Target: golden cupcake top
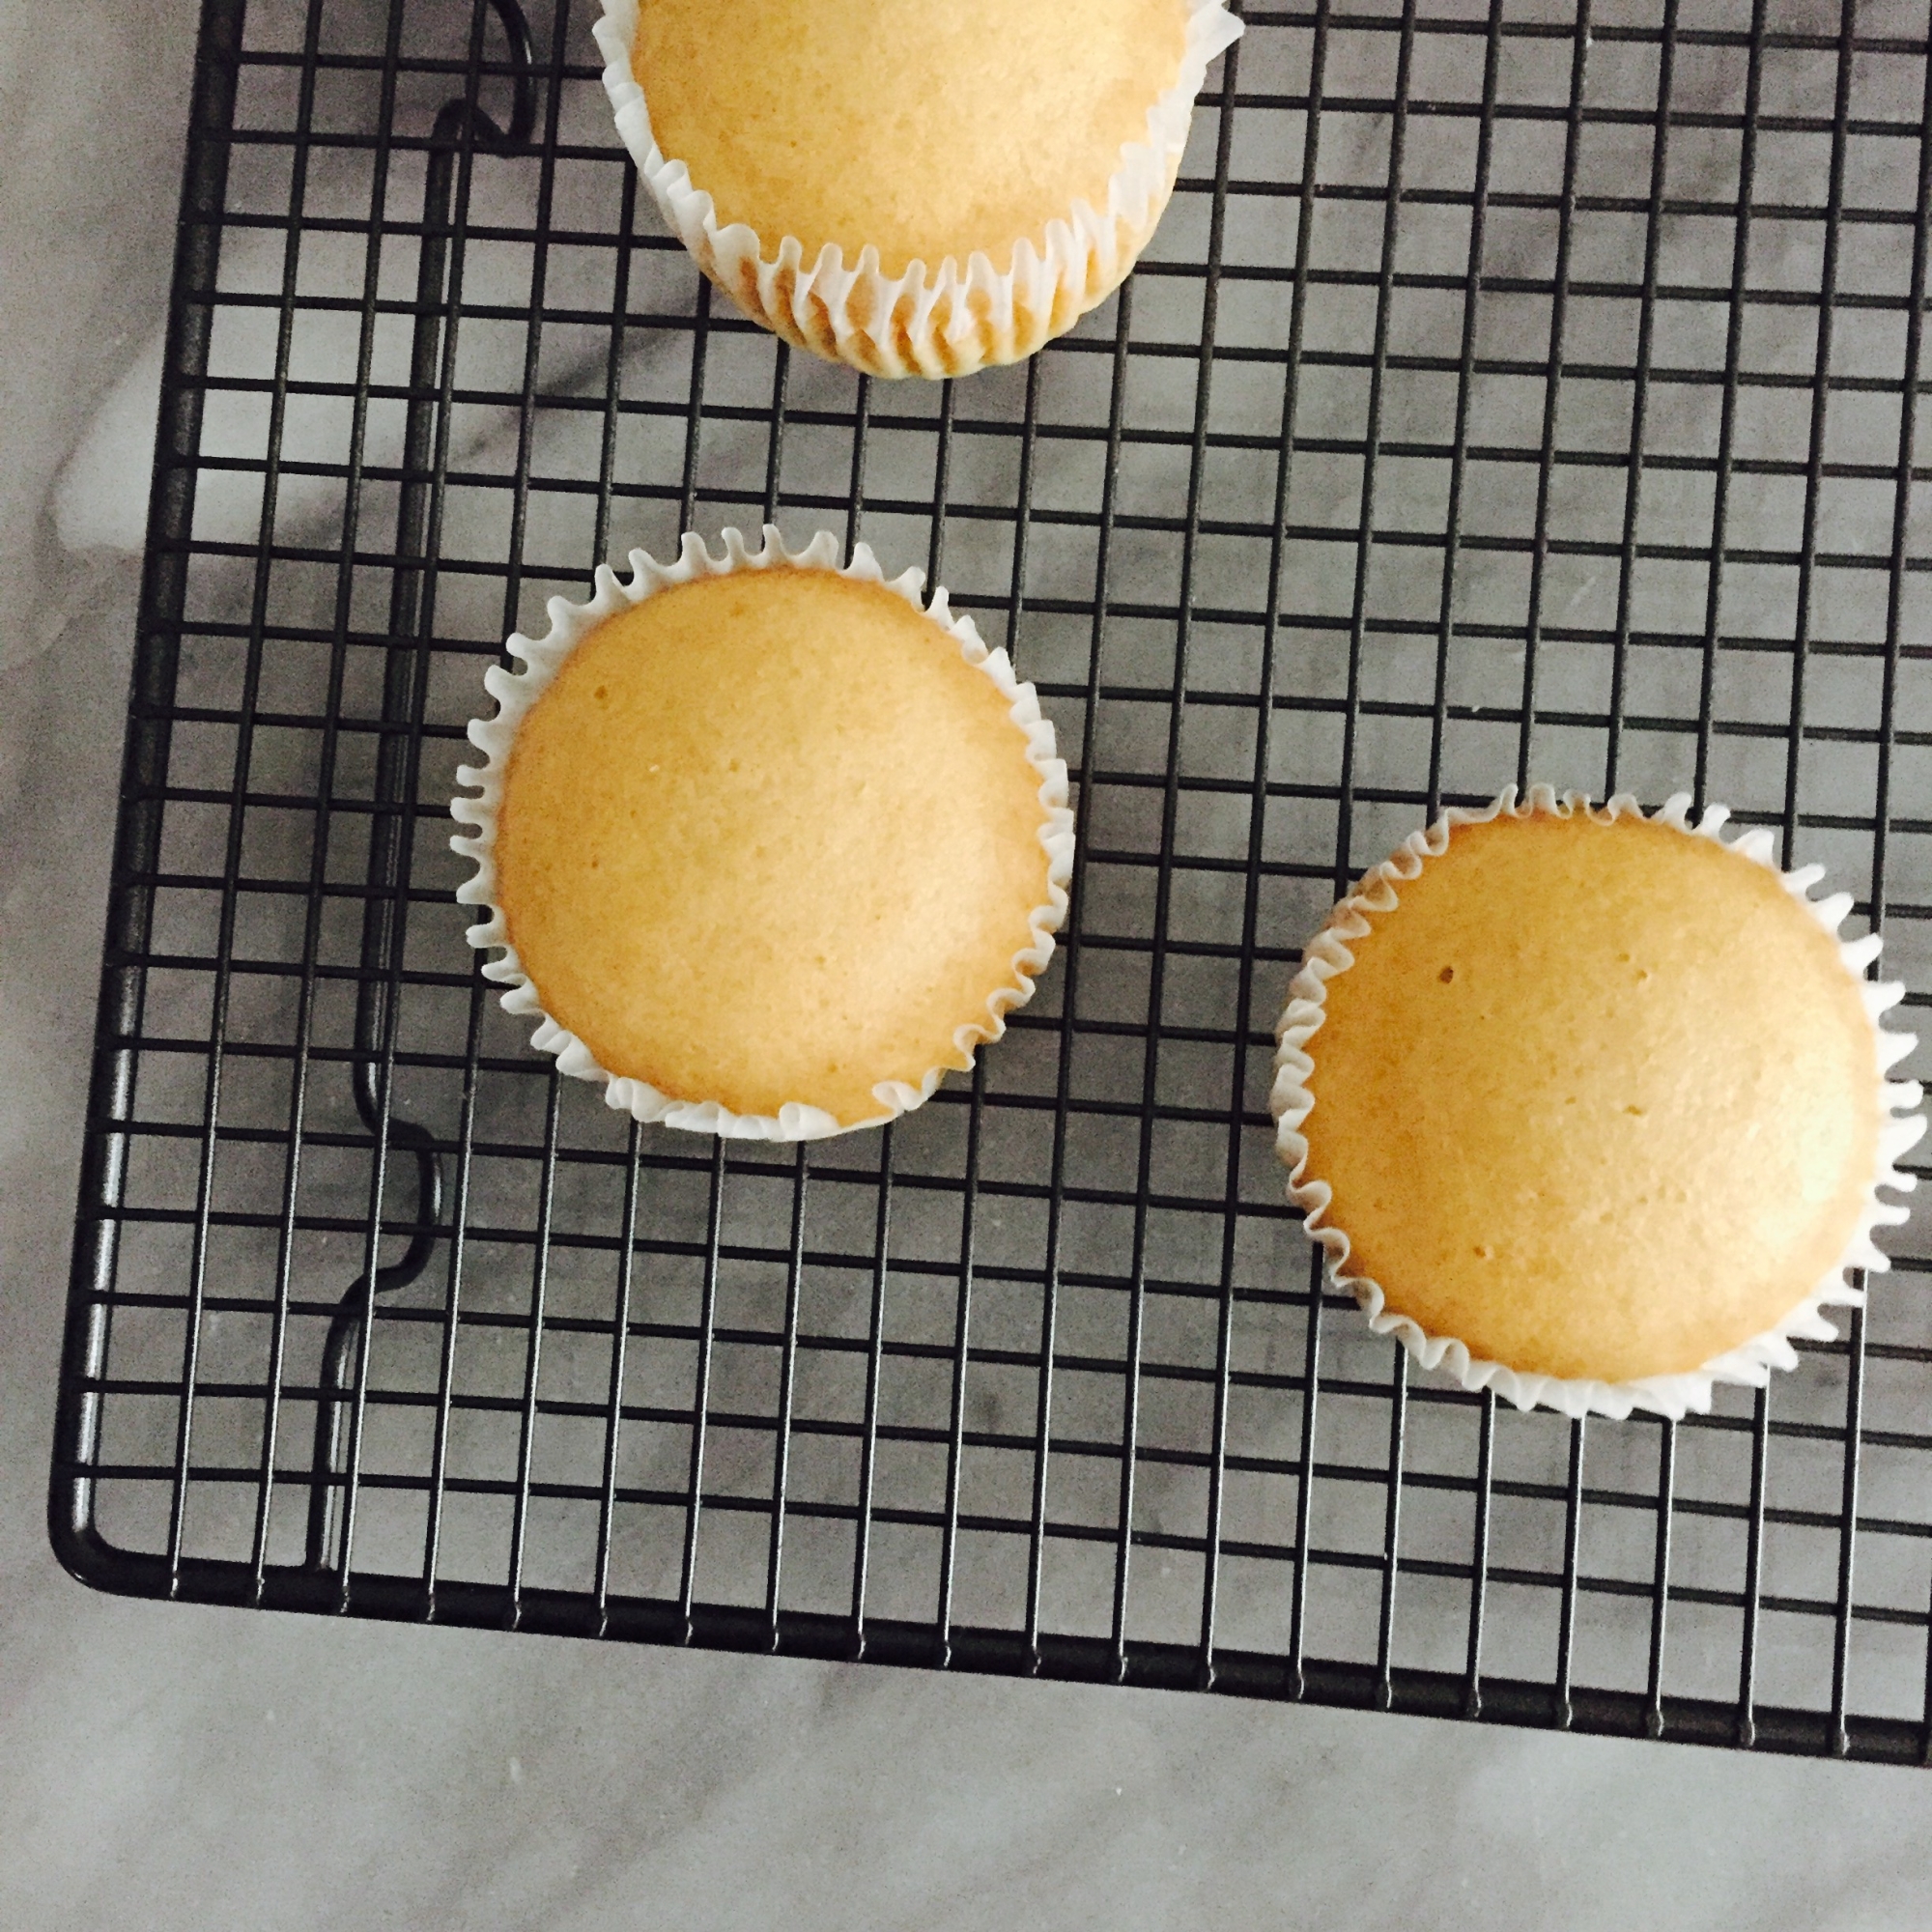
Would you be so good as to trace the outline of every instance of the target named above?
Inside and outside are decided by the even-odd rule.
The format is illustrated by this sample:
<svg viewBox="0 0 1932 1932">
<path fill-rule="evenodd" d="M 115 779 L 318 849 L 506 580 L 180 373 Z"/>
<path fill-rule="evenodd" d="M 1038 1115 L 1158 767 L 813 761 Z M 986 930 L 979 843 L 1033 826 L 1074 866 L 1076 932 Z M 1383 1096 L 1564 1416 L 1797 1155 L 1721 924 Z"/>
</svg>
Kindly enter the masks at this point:
<svg viewBox="0 0 1932 1932">
<path fill-rule="evenodd" d="M 848 1125 L 880 1115 L 874 1086 L 970 1064 L 953 1039 L 961 1026 L 987 1022 L 989 997 L 1015 984 L 1013 957 L 1033 946 L 1030 915 L 1049 899 L 1041 781 L 1008 697 L 938 622 L 885 586 L 812 568 L 781 567 L 697 578 L 600 621 L 576 646 L 517 729 L 497 814 L 495 895 L 512 945 L 547 1013 L 578 1037 L 608 1073 L 643 1081 L 669 1096 L 769 1117 L 789 1101 L 818 1105 Z"/>
<path fill-rule="evenodd" d="M 838 243 L 849 268 L 871 243 L 887 276 L 982 251 L 1003 274 L 1020 238 L 1043 246 L 1046 226 L 1083 199 L 1101 212 L 1123 145 L 1147 140 L 1149 109 L 1179 77 L 1187 33 L 1187 0 L 982 0 L 969 6 L 907 6 L 894 0 L 649 0 L 641 7 L 632 61 L 660 150 L 688 166 L 694 185 L 713 196 L 719 224 L 745 222 L 773 249 L 785 234 L 798 238 L 809 266 L 827 242 Z"/>
<path fill-rule="evenodd" d="M 1372 930 L 1347 944 L 1354 963 L 1326 981 L 1322 1021 L 1308 1041 L 1307 1180 L 1333 1189 L 1324 1222 L 1349 1236 L 1348 1274 L 1374 1279 L 1393 1312 L 1519 1372 L 1616 1382 L 1694 1370 L 1779 1323 L 1845 1255 L 1879 1170 L 1884 1103 L 1875 1026 L 1834 940 L 1768 867 L 1662 821 L 1540 810 L 1459 825 L 1386 911 L 1361 909 Z"/>
</svg>

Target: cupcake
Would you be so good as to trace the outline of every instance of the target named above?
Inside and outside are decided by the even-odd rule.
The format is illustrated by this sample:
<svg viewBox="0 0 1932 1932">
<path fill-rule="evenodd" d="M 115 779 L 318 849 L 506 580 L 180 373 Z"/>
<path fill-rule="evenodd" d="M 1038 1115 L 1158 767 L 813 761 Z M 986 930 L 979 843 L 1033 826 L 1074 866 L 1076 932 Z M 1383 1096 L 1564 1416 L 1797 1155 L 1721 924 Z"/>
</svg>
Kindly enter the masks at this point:
<svg viewBox="0 0 1932 1932">
<path fill-rule="evenodd" d="M 609 0 L 595 28 L 619 131 L 669 224 L 710 277 L 753 318 L 794 344 L 878 376 L 953 376 L 1029 355 L 1104 298 L 1133 268 L 1169 198 L 1207 66 L 1241 30 L 1221 0 L 984 0 L 970 7 L 908 7 L 882 0 Z"/>
<path fill-rule="evenodd" d="M 1541 1403 L 1575 1415 L 1708 1409 L 1715 1381 L 1764 1384 L 1772 1368 L 1795 1365 L 1794 1337 L 1833 1337 L 1823 1307 L 1861 1300 L 1845 1270 L 1886 1268 L 1870 1231 L 1906 1215 L 1876 1193 L 1915 1184 L 1892 1165 L 1922 1132 L 1918 1087 L 1886 1078 L 1914 1041 L 1878 1024 L 1903 989 L 1864 979 L 1879 940 L 1838 941 L 1851 897 L 1809 898 L 1822 867 L 1780 874 L 1763 831 L 1723 843 L 1719 807 L 1692 826 L 1682 795 L 1650 819 L 1622 796 L 1603 808 L 1537 786 L 1520 806 L 1512 787 L 1483 812 L 1450 811 L 1370 872 L 1308 946 L 1280 1026 L 1273 1110 L 1291 1191 L 1336 1284 L 1353 1291 L 1378 1333 L 1396 1333 L 1421 1363 L 1526 1407 Z"/>
<path fill-rule="evenodd" d="M 806 1140 L 880 1122 L 921 1103 L 1030 997 L 1065 913 L 1073 844 L 1065 771 L 1033 692 L 938 592 L 923 607 L 917 571 L 888 582 L 864 545 L 842 570 L 829 534 L 791 554 L 769 526 L 757 551 L 726 529 L 722 558 L 690 534 L 669 568 L 635 551 L 630 583 L 602 568 L 588 605 L 552 600 L 548 636 L 507 642 L 525 668 L 485 674 L 498 713 L 469 727 L 486 761 L 457 777 L 481 792 L 451 807 L 471 831 L 451 843 L 477 867 L 457 897 L 486 914 L 468 933 L 472 947 L 503 950 L 482 972 L 506 986 L 504 1009 L 539 1019 L 533 1043 L 639 1120 L 738 1137 Z"/>
</svg>

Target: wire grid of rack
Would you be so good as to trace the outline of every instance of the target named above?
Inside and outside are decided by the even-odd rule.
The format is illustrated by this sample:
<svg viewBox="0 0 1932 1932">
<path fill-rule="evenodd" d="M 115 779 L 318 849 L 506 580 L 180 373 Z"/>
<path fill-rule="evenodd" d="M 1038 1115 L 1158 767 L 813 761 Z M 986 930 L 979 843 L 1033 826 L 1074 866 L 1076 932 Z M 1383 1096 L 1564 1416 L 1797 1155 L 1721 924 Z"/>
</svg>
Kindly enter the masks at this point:
<svg viewBox="0 0 1932 1932">
<path fill-rule="evenodd" d="M 1510 779 L 1721 798 L 1852 886 L 1921 1011 L 1932 989 L 1932 742 L 1918 445 L 1928 208 L 1926 6 L 1717 0 L 1260 7 L 1204 96 L 1172 211 L 1127 288 L 1031 364 L 945 385 L 876 384 L 786 352 L 715 298 L 657 223 L 610 128 L 582 4 L 486 0 L 206 0 L 199 45 L 50 1502 L 55 1547 L 87 1581 L 139 1595 L 1239 1693 L 1917 1763 L 1932 1754 L 1932 1298 L 1916 1236 L 1839 1344 L 1679 1425 L 1520 1415 L 1417 1373 L 1321 1283 L 1284 1197 L 1265 1108 L 1273 1022 L 1302 940 L 1340 888 L 1442 803 L 1481 801 Z M 766 519 L 924 563 L 1037 682 L 1073 766 L 1082 837 L 1070 931 L 1039 996 L 978 1067 L 895 1127 L 797 1150 L 723 1144 L 631 1125 L 565 1080 L 486 996 L 462 937 L 445 802 L 500 639 L 611 554 Z"/>
</svg>

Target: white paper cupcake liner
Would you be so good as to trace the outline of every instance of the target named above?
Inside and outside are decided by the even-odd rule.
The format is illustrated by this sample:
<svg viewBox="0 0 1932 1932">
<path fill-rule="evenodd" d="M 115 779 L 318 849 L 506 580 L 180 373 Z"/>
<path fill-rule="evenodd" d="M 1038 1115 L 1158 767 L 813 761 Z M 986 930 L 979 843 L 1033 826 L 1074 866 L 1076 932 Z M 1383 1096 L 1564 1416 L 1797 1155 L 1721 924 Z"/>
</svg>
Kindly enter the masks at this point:
<svg viewBox="0 0 1932 1932">
<path fill-rule="evenodd" d="M 724 555 L 713 558 L 698 535 L 685 534 L 676 562 L 663 566 L 640 549 L 630 554 L 634 576 L 627 583 L 607 566 L 597 569 L 593 598 L 583 605 L 554 597 L 547 606 L 552 627 L 542 639 L 513 634 L 506 649 L 526 667 L 515 673 L 493 665 L 483 681 L 500 708 L 493 719 L 471 721 L 467 735 L 485 755 L 482 765 L 458 767 L 457 781 L 479 794 L 452 801 L 452 816 L 472 830 L 451 838 L 452 848 L 477 866 L 455 897 L 486 915 L 466 933 L 472 948 L 502 951 L 480 971 L 503 986 L 503 1009 L 538 1020 L 531 1044 L 555 1058 L 567 1075 L 603 1084 L 607 1104 L 642 1122 L 736 1138 L 798 1142 L 882 1124 L 928 1099 L 947 1068 L 932 1067 L 918 1086 L 895 1080 L 874 1087 L 878 1115 L 847 1125 L 823 1107 L 788 1101 L 773 1116 L 737 1114 L 714 1100 L 696 1101 L 667 1094 L 643 1080 L 614 1074 L 601 1065 L 584 1042 L 544 1009 L 540 993 L 523 969 L 496 896 L 495 832 L 512 746 L 522 721 L 581 640 L 604 618 L 643 602 L 658 591 L 701 578 L 787 566 L 831 572 L 857 582 L 881 584 L 925 614 L 956 641 L 963 660 L 982 672 L 1003 695 L 1039 781 L 1038 798 L 1045 817 L 1038 837 L 1048 856 L 1047 900 L 1030 912 L 1030 943 L 1012 955 L 1010 980 L 988 996 L 983 1013 L 954 1030 L 953 1044 L 969 1063 L 979 1044 L 1002 1037 L 1007 1012 L 1026 1003 L 1049 961 L 1067 908 L 1074 844 L 1067 774 L 1032 685 L 1017 679 L 1005 649 L 988 650 L 969 617 L 952 615 L 943 587 L 923 603 L 923 573 L 913 569 L 888 581 L 867 545 L 855 545 L 851 562 L 841 568 L 833 535 L 821 532 L 801 552 L 786 550 L 777 529 L 767 525 L 754 551 L 735 527 L 723 530 Z"/>
<path fill-rule="evenodd" d="M 1590 1413 L 1621 1420 L 1638 1408 L 1677 1420 L 1690 1410 L 1708 1412 L 1717 1382 L 1765 1387 L 1773 1370 L 1796 1367 L 1796 1339 L 1833 1340 L 1838 1333 L 1823 1312 L 1829 1305 L 1861 1306 L 1864 1291 L 1846 1279 L 1846 1270 L 1886 1271 L 1890 1264 L 1870 1238 L 1875 1226 L 1904 1223 L 1907 1208 L 1879 1200 L 1879 1189 L 1911 1192 L 1917 1178 L 1895 1166 L 1925 1131 L 1919 1084 L 1889 1080 L 1889 1071 L 1916 1045 L 1915 1037 L 1884 1029 L 1881 1017 L 1903 998 L 1904 986 L 1864 978 L 1882 944 L 1876 934 L 1838 944 L 1839 954 L 1874 1025 L 1876 1078 L 1885 1109 L 1878 1161 L 1855 1233 L 1835 1264 L 1780 1322 L 1690 1372 L 1614 1382 L 1528 1373 L 1477 1357 L 1460 1340 L 1430 1334 L 1411 1319 L 1387 1307 L 1380 1285 L 1347 1268 L 1351 1244 L 1346 1232 L 1323 1221 L 1333 1198 L 1327 1182 L 1308 1175 L 1308 1144 L 1300 1130 L 1316 1102 L 1306 1084 L 1315 1067 L 1307 1044 L 1323 1024 L 1326 983 L 1354 963 L 1348 945 L 1372 931 L 1363 912 L 1392 910 L 1403 886 L 1447 850 L 1453 828 L 1499 816 L 1592 810 L 1588 796 L 1537 784 L 1521 805 L 1512 785 L 1485 810 L 1447 809 L 1432 826 L 1412 834 L 1338 903 L 1306 950 L 1277 1031 L 1276 1075 L 1271 1094 L 1279 1158 L 1289 1170 L 1289 1196 L 1303 1210 L 1305 1231 L 1323 1250 L 1327 1280 L 1354 1294 L 1376 1333 L 1396 1336 L 1424 1369 L 1446 1373 L 1470 1391 L 1492 1390 L 1522 1410 L 1541 1405 L 1577 1418 Z M 1672 796 L 1654 817 L 1690 836 L 1707 838 L 1777 874 L 1790 893 L 1834 939 L 1854 901 L 1847 892 L 1814 901 L 1809 891 L 1825 874 L 1818 865 L 1781 872 L 1770 832 L 1751 829 L 1727 845 L 1720 836 L 1729 810 L 1714 805 L 1692 825 L 1688 793 Z M 1645 814 L 1633 796 L 1619 795 L 1595 811 L 1605 821 Z"/>
<path fill-rule="evenodd" d="M 877 250 L 868 243 L 849 269 L 838 244 L 828 242 L 810 265 L 796 237 L 768 240 L 743 222 L 720 225 L 711 195 L 693 181 L 685 161 L 666 157 L 654 141 L 644 95 L 632 71 L 639 0 L 604 0 L 604 14 L 594 25 L 617 128 L 667 220 L 707 274 L 753 318 L 798 347 L 880 377 L 949 377 L 1021 359 L 1068 327 L 1124 279 L 1157 225 L 1172 190 L 1206 69 L 1243 30 L 1223 0 L 1192 0 L 1179 77 L 1148 111 L 1146 141 L 1123 144 L 1101 211 L 1079 199 L 1038 238 L 1016 238 L 1011 268 L 1003 273 L 979 250 L 962 266 L 950 255 L 933 269 L 915 261 L 896 278 L 882 273 Z"/>
</svg>

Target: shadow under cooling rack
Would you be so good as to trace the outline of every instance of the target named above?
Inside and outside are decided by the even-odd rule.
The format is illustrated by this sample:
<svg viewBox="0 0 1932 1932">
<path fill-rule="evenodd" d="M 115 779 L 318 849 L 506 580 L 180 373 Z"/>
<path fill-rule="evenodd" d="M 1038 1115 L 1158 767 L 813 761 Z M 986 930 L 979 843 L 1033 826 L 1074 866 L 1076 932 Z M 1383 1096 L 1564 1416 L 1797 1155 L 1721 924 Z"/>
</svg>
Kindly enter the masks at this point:
<svg viewBox="0 0 1932 1932">
<path fill-rule="evenodd" d="M 52 1483 L 55 1547 L 87 1580 L 131 1594 L 1226 1691 L 1909 1762 L 1932 1750 L 1932 1296 L 1918 1231 L 1838 1345 L 1678 1426 L 1513 1413 L 1420 1375 L 1321 1286 L 1270 1151 L 1269 1037 L 1301 941 L 1348 880 L 1445 802 L 1483 800 L 1511 780 L 1722 799 L 1853 890 L 1920 1013 L 1932 993 L 1932 633 L 1918 449 L 1928 195 L 1926 12 L 1915 5 L 1630 4 L 1260 8 L 1205 94 L 1172 211 L 1127 288 L 1032 363 L 945 385 L 881 385 L 788 353 L 713 296 L 658 224 L 610 127 L 582 1 L 207 0 L 196 73 Z M 805 1149 L 727 1146 L 632 1125 L 564 1080 L 487 997 L 463 939 L 446 805 L 500 639 L 613 554 L 768 520 L 925 565 L 1037 684 L 1074 767 L 1082 848 L 1065 950 L 1006 1040 L 902 1124 Z"/>
</svg>

